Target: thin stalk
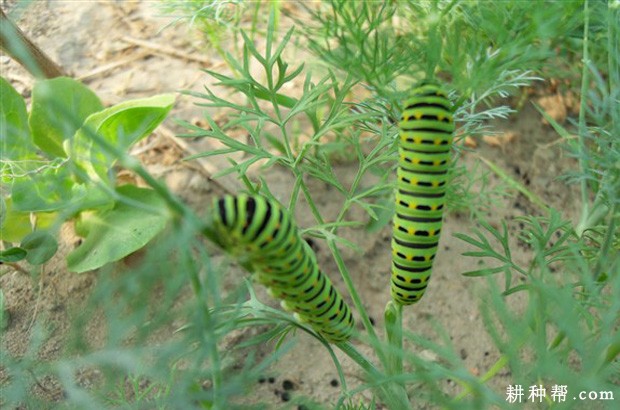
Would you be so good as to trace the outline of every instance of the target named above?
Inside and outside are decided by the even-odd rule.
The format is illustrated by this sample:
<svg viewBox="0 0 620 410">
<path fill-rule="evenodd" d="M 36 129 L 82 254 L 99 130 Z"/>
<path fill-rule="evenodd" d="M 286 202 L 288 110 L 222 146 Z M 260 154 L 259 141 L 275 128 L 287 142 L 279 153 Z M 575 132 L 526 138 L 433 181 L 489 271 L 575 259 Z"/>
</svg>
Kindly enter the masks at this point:
<svg viewBox="0 0 620 410">
<path fill-rule="evenodd" d="M 347 342 L 341 342 L 335 345 L 354 361 L 367 373 L 372 376 L 380 377 L 382 375 L 379 371 L 372 362 L 371 362 L 351 344 L 348 340 Z"/>
<path fill-rule="evenodd" d="M 30 276 L 30 272 L 25 269 L 18 264 L 19 263 L 11 262 L 3 262 L 3 264 L 9 266 L 17 271 L 18 271 L 26 275 Z M 4 274 L 3 272 L 0 276 L 3 276 Z M 7 273 L 9 272 L 8 270 Z"/>
<path fill-rule="evenodd" d="M 608 260 L 609 256 L 609 252 L 612 246 L 614 238 L 615 232 L 615 215 L 618 210 L 618 206 L 616 203 L 611 210 L 611 216 L 610 221 L 606 231 L 604 240 L 600 250 L 600 253 L 597 259 L 593 274 L 593 279 L 597 281 L 605 269 L 604 265 Z"/>
<path fill-rule="evenodd" d="M 477 379 L 479 384 L 484 384 L 498 374 L 500 370 L 507 366 L 509 363 L 509 358 L 510 354 L 502 354 L 498 359 L 484 375 Z M 474 391 L 469 382 L 458 380 L 455 381 L 465 389 L 460 394 L 455 397 L 454 402 L 458 402 Z M 516 341 L 515 352 L 524 346 L 531 334 L 531 333 L 521 335 L 521 340 Z M 564 338 L 561 333 L 549 346 L 547 349 L 550 350 L 556 346 L 562 341 L 558 339 Z"/>
<path fill-rule="evenodd" d="M 376 352 L 381 362 L 385 369 L 389 369 L 390 365 L 388 358 L 384 351 L 378 343 L 379 339 L 369 318 L 358 294 L 349 275 L 345 265 L 333 240 L 328 240 L 328 244 L 335 258 L 348 290 L 351 296 L 365 328 L 368 333 L 371 340 L 376 346 Z M 349 190 L 352 194 L 356 191 L 359 184 L 366 169 L 364 165 L 360 165 Z M 341 222 L 351 205 L 351 200 L 347 198 L 335 222 Z M 335 233 L 336 226 L 331 230 Z"/>
<path fill-rule="evenodd" d="M 332 253 L 348 291 L 359 314 L 373 344 L 378 344 L 379 340 L 367 314 L 360 297 L 356 290 L 347 268 L 333 239 L 328 239 L 327 243 Z M 377 355 L 384 368 L 387 368 L 388 364 L 384 351 L 380 348 L 375 348 Z"/>
<path fill-rule="evenodd" d="M 400 384 L 390 383 L 386 386 L 381 387 L 380 395 L 384 401 L 388 404 L 390 409 L 409 409 L 411 406 L 405 390 Z M 366 359 L 350 342 L 345 342 L 337 344 L 338 347 L 361 367 L 369 376 L 371 380 L 380 380 L 385 378 L 376 368 L 373 364 Z"/>
<path fill-rule="evenodd" d="M 324 346 L 330 355 L 335 366 L 337 370 L 342 388 L 346 392 L 348 389 L 344 372 L 340 363 L 331 345 L 327 342 L 323 341 Z M 353 347 L 355 351 L 360 357 L 360 361 L 362 362 L 369 363 L 372 367 L 372 364 L 360 353 Z M 336 345 L 340 348 L 339 344 Z"/>
<path fill-rule="evenodd" d="M 403 373 L 403 360 L 402 356 L 403 348 L 402 315 L 402 305 L 391 301 L 386 305 L 385 314 L 385 321 L 386 335 L 388 343 L 388 349 L 387 353 L 388 357 L 388 364 L 387 371 L 389 375 L 395 376 Z"/>
<path fill-rule="evenodd" d="M 508 364 L 508 355 L 501 355 L 499 359 L 495 363 L 483 376 L 478 379 L 481 385 L 494 377 L 496 374 Z M 458 402 L 474 391 L 469 384 L 463 383 L 456 381 L 464 387 L 464 390 L 458 395 L 454 398 L 454 402 Z"/>
<path fill-rule="evenodd" d="M 613 8 L 610 1 L 607 6 L 608 7 L 607 14 L 607 38 L 609 84 L 608 88 L 612 97 L 618 92 L 620 85 L 620 25 L 620 8 L 617 4 Z M 620 132 L 620 110 L 611 109 L 611 128 L 612 132 Z"/>
<path fill-rule="evenodd" d="M 583 175 L 587 174 L 588 168 L 587 160 L 584 155 L 585 151 L 586 121 L 585 119 L 586 111 L 586 97 L 588 88 L 589 72 L 588 68 L 590 63 L 588 51 L 589 35 L 589 2 L 586 0 L 584 3 L 584 19 L 583 44 L 583 56 L 582 60 L 583 66 L 582 70 L 581 89 L 578 131 L 578 140 L 580 152 L 579 161 L 580 170 Z M 579 236 L 588 228 L 586 224 L 589 217 L 590 208 L 589 203 L 587 182 L 586 178 L 582 178 L 580 182 L 582 209 L 581 216 L 577 232 Z"/>
<path fill-rule="evenodd" d="M 67 76 L 67 73 L 57 64 L 52 60 L 35 44 L 7 17 L 2 9 L 0 9 L 0 48 L 19 63 L 34 76 L 38 78 L 53 78 L 63 76 Z"/>
<path fill-rule="evenodd" d="M 331 251 L 348 291 L 352 298 L 353 302 L 372 341 L 376 344 L 380 341 L 377 335 L 364 307 L 360 297 L 356 290 L 355 286 L 337 247 L 334 240 L 331 238 L 327 238 L 327 244 Z M 315 217 L 320 224 L 324 224 L 324 221 L 313 201 L 311 200 L 311 196 L 305 183 L 301 180 L 301 189 Z M 377 354 L 383 366 L 387 366 L 386 358 L 383 349 L 377 348 Z"/>
</svg>

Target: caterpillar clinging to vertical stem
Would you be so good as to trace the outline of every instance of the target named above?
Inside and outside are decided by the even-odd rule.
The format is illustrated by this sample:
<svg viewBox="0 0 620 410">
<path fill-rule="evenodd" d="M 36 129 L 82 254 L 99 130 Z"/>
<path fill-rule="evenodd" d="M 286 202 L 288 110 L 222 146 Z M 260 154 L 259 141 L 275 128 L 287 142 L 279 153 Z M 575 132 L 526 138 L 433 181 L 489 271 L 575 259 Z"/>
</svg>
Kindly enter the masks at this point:
<svg viewBox="0 0 620 410">
<path fill-rule="evenodd" d="M 224 248 L 232 254 L 242 256 L 256 272 L 257 280 L 269 288 L 272 295 L 282 300 L 283 307 L 296 313 L 301 320 L 307 323 L 330 342 L 345 342 L 352 334 L 354 323 L 351 311 L 338 291 L 327 276 L 319 269 L 314 253 L 310 247 L 302 238 L 289 212 L 276 202 L 261 196 L 237 195 L 239 196 L 225 196 L 214 201 L 212 214 L 214 227 L 219 236 L 219 241 Z"/>
<path fill-rule="evenodd" d="M 415 86 L 406 102 L 399 126 L 399 156 L 395 210 L 393 225 L 391 294 L 394 301 L 402 305 L 414 304 L 422 297 L 428 284 L 440 236 L 448 171 L 450 164 L 450 153 L 454 129 L 452 104 L 438 84 L 431 81 L 425 81 Z"/>
</svg>

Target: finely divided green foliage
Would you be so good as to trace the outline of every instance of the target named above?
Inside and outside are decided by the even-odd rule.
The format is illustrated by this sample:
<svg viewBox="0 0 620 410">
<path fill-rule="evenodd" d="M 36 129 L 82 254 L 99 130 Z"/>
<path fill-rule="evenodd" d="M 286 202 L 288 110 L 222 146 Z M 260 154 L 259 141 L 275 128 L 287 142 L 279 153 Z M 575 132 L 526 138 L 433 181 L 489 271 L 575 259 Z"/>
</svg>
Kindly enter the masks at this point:
<svg viewBox="0 0 620 410">
<path fill-rule="evenodd" d="M 344 70 L 355 78 L 365 82 L 378 91 L 379 96 L 383 96 L 381 91 L 392 86 L 393 82 L 400 76 L 409 72 L 420 72 L 424 61 L 423 52 L 432 48 L 427 48 L 424 43 L 413 41 L 415 34 L 401 31 L 400 18 L 395 2 L 352 2 L 344 0 L 333 0 L 321 4 L 320 7 L 307 7 L 313 18 L 313 24 L 300 24 L 309 34 L 308 39 L 311 49 L 326 63 L 333 67 Z M 420 24 L 419 29 L 424 27 Z"/>
<path fill-rule="evenodd" d="M 507 116 L 511 111 L 509 107 L 496 106 L 498 99 L 507 97 L 538 79 L 537 74 L 552 71 L 544 63 L 555 54 L 556 45 L 570 43 L 570 36 L 580 36 L 578 29 L 583 20 L 579 4 L 572 3 L 569 9 L 553 2 L 539 9 L 523 2 L 495 2 L 492 8 L 477 2 L 356 2 L 332 1 L 311 9 L 315 24 L 305 25 L 311 47 L 335 73 L 345 72 L 347 87 L 351 78 L 363 82 L 373 94 L 368 100 L 356 105 L 353 129 L 335 129 L 343 141 L 356 145 L 356 128 L 376 136 L 378 167 L 365 168 L 368 157 L 359 155 L 360 169 L 371 170 L 383 176 L 388 175 L 389 161 L 394 161 L 393 128 L 385 118 L 396 118 L 403 95 L 401 84 L 437 73 L 448 80 L 449 97 L 459 105 L 455 118 L 459 123 L 459 134 L 476 136 L 488 131 L 487 120 Z M 270 189 L 263 182 L 258 186 L 247 178 L 244 171 L 259 158 L 267 159 L 266 167 L 276 163 L 286 166 L 295 177 L 289 208 L 295 209 L 299 192 L 303 193 L 321 227 L 323 220 L 301 175 L 317 176 L 347 196 L 346 191 L 330 169 L 324 170 L 327 148 L 312 136 L 313 150 L 303 144 L 297 156 L 287 143 L 293 139 L 284 125 L 306 113 L 318 138 L 324 135 L 310 110 L 294 111 L 295 117 L 281 114 L 299 105 L 305 98 L 285 95 L 274 79 L 274 66 L 288 68 L 284 62 L 270 62 L 272 32 L 269 28 L 266 56 L 258 52 L 245 36 L 245 54 L 236 67 L 242 78 L 234 78 L 212 73 L 223 85 L 238 91 L 246 98 L 246 104 L 232 103 L 211 90 L 199 96 L 209 101 L 208 107 L 224 106 L 236 111 L 231 122 L 222 127 L 208 118 L 211 130 L 196 130 L 190 135 L 217 138 L 228 148 L 202 155 L 224 154 L 241 150 L 247 154 L 241 164 L 234 164 L 224 172 L 238 171 L 251 192 Z M 507 341 L 500 343 L 502 331 L 496 332 L 491 318 L 488 325 L 504 355 L 481 380 L 471 376 L 448 341 L 442 346 L 397 326 L 399 312 L 398 308 L 386 313 L 395 314 L 392 337 L 400 332 L 408 339 L 423 348 L 431 349 L 449 364 L 431 363 L 410 352 L 403 351 L 396 339 L 390 339 L 391 348 L 379 345 L 371 327 L 365 326 L 380 361 L 389 374 L 401 383 L 419 383 L 415 395 L 420 400 L 455 408 L 483 408 L 490 405 L 505 406 L 505 401 L 488 387 L 489 381 L 508 363 L 512 365 L 522 359 L 525 345 L 514 339 L 518 332 L 508 331 Z M 540 272 L 565 263 L 572 263 L 584 270 L 580 241 L 575 242 L 566 221 L 554 214 L 550 220 L 526 219 L 532 229 L 523 234 L 523 240 L 532 245 L 533 255 L 531 266 L 523 267 L 514 261 L 507 228 L 498 232 L 489 223 L 481 222 L 500 245 L 499 249 L 481 233 L 476 237 L 460 236 L 479 248 L 470 255 L 496 257 L 502 263 L 469 274 L 473 276 L 506 272 L 506 293 L 491 300 L 490 305 L 499 312 L 501 324 L 529 334 L 540 331 L 541 325 L 531 326 L 532 321 L 544 323 L 549 312 L 534 303 L 522 322 L 511 317 L 510 294 L 524 290 L 537 296 L 552 293 L 556 283 L 540 281 Z M 364 323 L 364 311 L 331 235 L 326 235 L 327 241 Z M 445 378 L 457 380 L 465 392 L 455 400 L 441 395 L 440 382 Z M 491 195 L 474 196 L 465 191 L 458 206 L 472 209 L 472 214 L 478 216 L 485 205 L 476 200 Z M 253 144 L 245 144 L 226 136 L 226 129 L 242 126 L 249 134 Z M 256 59 L 265 69 L 266 86 L 249 73 L 249 59 Z M 275 137 L 263 130 L 262 120 L 278 125 L 282 134 Z M 345 209 L 331 225 L 330 234 L 344 224 L 348 201 L 344 201 Z M 607 368 L 617 346 L 613 338 L 607 345 L 607 360 L 600 369 Z M 460 171 L 458 175 L 467 181 L 458 188 L 471 187 L 478 176 Z M 363 204 L 372 217 L 379 217 L 386 206 Z M 382 383 L 382 375 L 365 366 L 372 386 Z M 561 304 L 575 308 L 574 294 L 563 290 Z M 554 363 L 563 371 L 569 371 L 568 351 Z M 548 347 L 538 342 L 548 340 L 547 333 L 537 334 L 534 350 Z M 514 276 L 532 279 L 536 284 L 514 283 Z M 595 377 L 608 387 L 606 370 Z M 330 74 L 328 78 L 335 91 L 338 77 Z M 363 172 L 356 176 L 355 184 L 363 184 Z M 402 361 L 416 372 L 403 372 Z M 262 102 L 268 102 L 276 114 L 271 114 Z M 383 185 L 372 194 L 386 194 Z M 616 312 L 614 308 L 604 313 L 610 318 Z M 545 201 L 531 195 L 546 209 Z M 463 399 L 469 394 L 474 395 L 470 402 Z M 522 36 L 513 35 L 516 30 L 522 30 Z M 283 40 L 293 38 L 290 31 Z M 402 390 L 393 396 L 400 399 Z M 286 78 L 279 69 L 279 78 Z M 528 324 L 527 333 L 521 324 Z M 310 91 L 305 85 L 304 95 Z"/>
<path fill-rule="evenodd" d="M 497 290 L 486 297 L 483 311 L 489 332 L 504 355 L 482 379 L 492 379 L 503 366 L 510 366 L 515 382 L 524 385 L 534 384 L 541 380 L 564 380 L 570 391 L 606 391 L 618 394 L 618 356 L 620 352 L 620 333 L 618 327 L 620 312 L 620 254 L 618 220 L 619 167 L 620 153 L 618 149 L 618 90 L 620 71 L 620 48 L 617 44 L 620 30 L 620 10 L 611 4 L 607 5 L 606 13 L 601 13 L 602 3 L 594 3 L 591 11 L 586 1 L 582 43 L 582 56 L 589 64 L 582 65 L 581 111 L 577 128 L 578 138 L 573 138 L 568 130 L 539 109 L 545 118 L 565 141 L 569 150 L 579 161 L 580 169 L 569 173 L 569 179 L 580 183 L 582 194 L 582 214 L 576 226 L 564 219 L 557 210 L 550 209 L 545 217 L 523 217 L 518 239 L 531 249 L 532 255 L 527 266 L 515 261 L 510 253 L 514 244 L 504 223 L 501 230 L 482 222 L 483 231 L 476 231 L 475 235 L 461 234 L 457 235 L 475 248 L 465 256 L 484 258 L 484 268 L 465 273 L 476 277 L 504 274 L 503 298 Z M 510 294 L 527 291 L 527 307 L 522 315 L 515 314 L 510 307 Z M 590 35 L 598 36 L 599 41 L 592 48 L 598 65 L 589 60 Z M 595 87 L 591 90 L 589 80 L 593 75 Z M 589 22 L 598 28 L 590 32 Z M 495 283 L 490 280 L 491 289 L 496 289 Z"/>
<path fill-rule="evenodd" d="M 201 129 L 187 122 L 188 136 L 216 138 L 225 148 L 199 155 L 245 154 L 221 173 L 238 173 L 250 193 L 270 195 L 270 187 L 264 179 L 252 180 L 247 171 L 252 164 L 281 167 L 292 176 L 291 196 L 284 199 L 292 217 L 304 201 L 316 221 L 299 232 L 326 241 L 364 328 L 357 343 L 369 343 L 379 363 L 371 363 L 350 344 L 338 344 L 366 373 L 365 384 L 351 390 L 332 345 L 324 344 L 335 364 L 342 386 L 339 400 L 328 408 L 373 408 L 376 400 L 392 408 L 437 407 L 461 409 L 510 408 L 497 378 L 508 373 L 513 382 L 528 386 L 542 381 L 569 385 L 569 390 L 617 390 L 620 300 L 618 249 L 618 110 L 618 12 L 610 2 L 605 14 L 599 1 L 590 16 L 595 37 L 590 40 L 580 31 L 584 21 L 580 3 L 441 1 L 362 2 L 334 1 L 319 4 L 307 37 L 329 70 L 307 75 L 309 66 L 289 66 L 288 49 L 298 40 L 302 27 L 278 36 L 275 6 L 267 29 L 264 49 L 253 43 L 261 20 L 256 18 L 250 31 L 238 31 L 243 49 L 236 55 L 218 43 L 234 74 L 210 71 L 219 84 L 195 95 L 210 110 L 229 110 L 229 121 L 221 125 L 207 112 L 208 129 Z M 482 377 L 475 377 L 458 353 L 457 342 L 438 326 L 434 335 L 398 327 L 400 312 L 392 304 L 385 315 L 391 322 L 387 346 L 376 334 L 338 245 L 349 244 L 338 235 L 343 226 L 364 226 L 368 221 L 350 220 L 349 210 L 357 204 L 375 219 L 390 205 L 396 163 L 395 122 L 410 84 L 432 73 L 444 79 L 450 100 L 461 103 L 455 115 L 458 133 L 476 136 L 485 131 L 487 119 L 509 115 L 510 109 L 496 106 L 501 99 L 558 67 L 555 50 L 577 70 L 584 67 L 583 120 L 579 143 L 567 136 L 582 167 L 575 175 L 584 187 L 584 215 L 577 231 L 558 213 L 524 218 L 517 235 L 533 251 L 526 263 L 513 259 L 515 243 L 510 228 L 480 221 L 481 230 L 458 236 L 472 246 L 470 256 L 489 262 L 469 275 L 489 279 L 480 303 L 488 330 L 502 356 Z M 48 405 L 30 394 L 30 386 L 49 374 L 59 377 L 68 407 L 101 408 L 111 405 L 133 408 L 236 408 L 235 399 L 246 392 L 274 361 L 287 354 L 291 329 L 309 330 L 286 312 L 266 306 L 258 300 L 249 283 L 246 291 L 222 297 L 223 269 L 213 261 L 198 238 L 204 223 L 140 166 L 96 137 L 93 147 L 117 154 L 120 165 L 130 167 L 150 184 L 173 217 L 170 229 L 148 248 L 143 259 L 129 274 L 119 274 L 104 266 L 88 306 L 74 321 L 65 359 L 41 364 L 36 355 L 46 336 L 45 328 L 36 327 L 25 357 L 2 357 L 11 382 L 2 386 L 5 403 L 39 408 Z M 240 364 L 235 355 L 222 349 L 223 338 L 247 326 L 260 327 L 260 333 L 240 343 L 242 349 L 276 341 L 277 350 L 265 359 L 252 356 Z M 448 199 L 459 193 L 459 206 L 480 217 L 479 197 L 466 190 L 480 174 L 457 170 L 459 190 L 446 192 Z M 333 189 L 329 199 L 341 205 L 339 214 L 327 220 L 309 180 L 318 179 Z M 103 348 L 95 351 L 83 331 L 95 316 L 109 330 Z M 352 181 L 341 180 L 334 159 L 340 149 L 359 165 Z M 75 383 L 85 369 L 102 371 L 95 393 Z M 103 178 L 85 157 L 79 176 L 86 180 Z M 128 379 L 132 391 L 136 380 L 146 380 L 151 386 L 132 392 L 119 387 L 119 374 Z M 359 81 L 372 93 L 364 102 L 353 104 Z M 192 6 L 207 8 L 209 19 L 223 2 L 194 2 Z M 370 404 L 359 404 L 361 393 L 371 389 L 377 394 Z M 456 397 L 446 394 L 446 386 L 454 380 L 463 391 Z M 515 311 L 512 300 L 520 295 L 525 298 L 525 310 Z M 596 40 L 591 60 L 578 49 Z M 159 331 L 177 330 L 173 339 L 160 340 Z M 233 139 L 231 131 L 242 129 L 249 140 Z M 122 195 L 123 204 L 136 204 L 129 195 Z M 502 273 L 505 286 L 498 287 L 495 280 Z M 584 405 L 577 401 L 564 403 L 567 408 Z M 436 355 L 439 360 L 429 360 L 420 351 Z M 193 298 L 184 287 L 190 281 Z M 299 129 L 310 130 L 299 139 Z M 227 26 L 212 24 L 213 31 Z"/>
</svg>

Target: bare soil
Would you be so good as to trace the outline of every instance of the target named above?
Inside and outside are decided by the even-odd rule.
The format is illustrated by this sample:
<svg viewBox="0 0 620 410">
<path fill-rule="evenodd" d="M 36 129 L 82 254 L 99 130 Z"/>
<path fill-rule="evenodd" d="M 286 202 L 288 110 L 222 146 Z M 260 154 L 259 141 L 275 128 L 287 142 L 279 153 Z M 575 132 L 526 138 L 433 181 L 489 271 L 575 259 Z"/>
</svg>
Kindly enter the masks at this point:
<svg viewBox="0 0 620 410">
<path fill-rule="evenodd" d="M 172 19 L 161 14 L 155 2 L 54 1 L 34 3 L 19 22 L 20 27 L 55 61 L 94 90 L 107 106 L 128 99 L 187 89 L 199 90 L 213 81 L 202 69 L 227 72 L 226 65 L 195 31 L 189 30 L 185 24 L 166 26 Z M 575 220 L 578 209 L 578 196 L 558 177 L 576 164 L 561 150 L 558 137 L 529 102 L 535 101 L 562 123 L 574 108 L 570 97 L 547 85 L 528 92 L 517 115 L 495 125 L 503 133 L 480 140 L 460 159 L 471 166 L 482 158 L 492 161 L 570 219 Z M 460 276 L 463 271 L 476 269 L 478 260 L 461 256 L 469 248 L 452 234 L 456 232 L 471 232 L 474 225 L 466 214 L 448 213 L 445 219 L 441 248 L 436 260 L 432 282 L 423 300 L 405 313 L 405 328 L 434 340 L 441 340 L 437 330 L 442 328 L 473 375 L 483 375 L 500 356 L 485 331 L 479 309 L 480 293 L 485 280 Z M 72 322 L 72 313 L 85 303 L 98 281 L 98 272 L 76 274 L 66 271 L 64 257 L 75 245 L 71 224 L 66 224 L 59 253 L 42 270 L 36 279 L 3 266 L 0 281 L 10 319 L 2 339 L 2 351 L 15 356 L 23 355 L 39 321 L 54 330 L 36 353 L 41 361 L 51 361 L 60 357 Z M 136 153 L 155 176 L 166 181 L 171 190 L 198 210 L 215 195 L 241 190 L 241 184 L 233 176 L 213 181 L 210 176 L 227 163 L 224 158 L 183 162 L 183 157 L 215 147 L 213 142 L 205 140 L 187 141 L 174 136 L 185 131 L 169 120 L 136 149 Z M 243 401 L 270 403 L 273 409 L 283 406 L 288 387 L 293 396 L 305 395 L 318 402 L 333 405 L 340 391 L 335 367 L 319 342 L 302 335 L 292 349 L 271 367 L 269 373 Z M 345 261 L 378 331 L 382 329 L 383 309 L 389 298 L 387 269 L 390 265 L 390 226 L 377 233 L 370 233 L 360 230 L 344 230 L 343 235 L 359 247 L 361 252 L 343 249 Z M 515 195 L 497 202 L 488 218 L 497 225 L 506 220 L 511 230 L 515 260 L 526 262 L 529 257 L 528 249 L 519 245 L 514 233 L 519 229 L 514 217 L 540 213 L 524 196 Z M 2 76 L 28 97 L 34 79 L 6 56 L 0 56 Z M 33 393 L 53 403 L 62 401 L 64 392 L 58 382 L 50 377 L 33 383 Z M 193 98 L 180 94 L 172 116 L 200 124 L 202 108 L 195 106 Z M 275 194 L 286 198 L 292 186 L 290 176 L 278 168 L 271 168 L 264 176 Z M 316 191 L 319 205 L 326 215 L 336 215 L 340 204 L 331 201 L 331 193 L 317 184 Z M 317 255 L 326 272 L 338 272 L 327 247 L 319 241 Z M 106 338 L 106 328 L 91 324 L 86 331 L 93 346 L 104 346 Z M 344 181 L 352 180 L 357 164 L 344 162 L 333 171 Z M 345 371 L 353 386 L 362 382 L 362 373 L 344 356 Z M 492 384 L 500 394 L 510 382 L 510 374 L 502 373 Z M 97 371 L 85 371 L 79 384 L 87 386 L 98 378 Z M 433 353 L 410 345 L 412 350 L 430 360 L 441 360 Z M 301 226 L 313 224 L 310 213 L 296 215 Z M 455 394 L 461 390 L 453 382 L 445 386 L 447 393 Z M 344 289 L 342 281 L 332 274 L 337 286 Z M 492 173 L 490 183 L 494 185 L 500 182 Z M 225 122 L 226 113 L 213 113 Z"/>
</svg>

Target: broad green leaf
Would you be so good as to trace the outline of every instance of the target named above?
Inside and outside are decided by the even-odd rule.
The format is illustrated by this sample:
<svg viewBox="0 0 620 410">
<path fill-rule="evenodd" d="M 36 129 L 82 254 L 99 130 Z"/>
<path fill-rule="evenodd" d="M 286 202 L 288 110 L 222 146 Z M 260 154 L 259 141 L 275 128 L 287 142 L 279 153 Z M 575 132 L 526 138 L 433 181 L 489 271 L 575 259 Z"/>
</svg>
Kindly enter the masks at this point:
<svg viewBox="0 0 620 410">
<path fill-rule="evenodd" d="M 87 87 L 74 79 L 63 77 L 39 81 L 33 87 L 32 98 L 32 105 L 29 122 L 35 144 L 44 152 L 54 157 L 67 157 L 63 147 L 63 141 L 73 136 L 89 115 L 103 109 L 103 105 L 95 93 Z"/>
<path fill-rule="evenodd" d="M 13 247 L 4 250 L 0 250 L 0 262 L 5 263 L 17 262 L 26 258 L 27 254 L 27 251 L 19 247 Z"/>
<path fill-rule="evenodd" d="M 0 154 L 0 158 L 4 160 L 8 159 L 15 161 L 36 158 L 36 150 L 30 135 L 26 105 L 22 97 L 4 78 L 0 77 L 0 133 L 1 139 Z"/>
<path fill-rule="evenodd" d="M 50 162 L 48 167 L 29 174 L 14 178 L 11 193 L 14 210 L 22 212 L 49 212 L 62 210 L 69 216 L 84 210 L 113 204 L 113 196 L 96 184 L 74 183 L 73 174 L 67 162 L 54 164 L 57 160 Z"/>
<path fill-rule="evenodd" d="M 119 202 L 110 210 L 94 212 L 88 220 L 83 222 L 89 225 L 82 228 L 88 233 L 81 245 L 67 256 L 68 267 L 70 271 L 81 272 L 96 269 L 108 263 L 119 260 L 144 246 L 164 229 L 169 216 L 165 202 L 159 197 L 155 191 L 130 185 L 126 185 L 118 188 L 118 192 L 130 202 Z"/>
<path fill-rule="evenodd" d="M 11 198 L 5 198 L 5 216 L 0 227 L 0 240 L 12 243 L 18 243 L 27 235 L 32 231 L 31 212 L 21 212 L 14 209 Z M 57 213 L 36 213 L 33 219 L 36 223 L 36 227 L 43 229 L 50 226 L 57 217 Z"/>
<path fill-rule="evenodd" d="M 94 225 L 90 223 L 91 218 L 97 218 L 97 213 L 94 211 L 79 212 L 81 213 L 74 219 L 74 230 L 77 235 L 81 237 L 85 237 L 88 235 L 90 227 Z"/>
<path fill-rule="evenodd" d="M 14 176 L 11 192 L 14 210 L 24 212 L 46 212 L 58 210 L 67 206 L 72 199 L 72 187 L 74 183 L 72 180 L 72 174 L 65 164 L 49 162 L 47 167 L 34 171 L 28 172 L 19 176 Z"/>
<path fill-rule="evenodd" d="M 18 242 L 32 230 L 30 220 L 29 213 L 23 212 L 17 212 L 13 209 L 11 197 L 5 200 L 5 216 L 2 224 L 0 227 L 0 239 L 7 242 L 14 243 Z"/>
<path fill-rule="evenodd" d="M 21 248 L 27 251 L 26 261 L 33 265 L 40 265 L 46 262 L 54 256 L 58 248 L 58 244 L 53 235 L 46 231 L 40 230 L 36 230 L 27 235 L 22 241 L 20 245 Z"/>
<path fill-rule="evenodd" d="M 98 179 L 108 182 L 107 173 L 117 159 L 117 154 L 102 144 L 108 145 L 115 151 L 126 152 L 133 144 L 149 135 L 164 119 L 174 104 L 175 98 L 173 94 L 163 94 L 148 98 L 126 101 L 89 116 L 86 120 L 83 127 L 78 130 L 72 140 L 66 146 L 67 150 L 77 165 L 84 169 L 92 179 Z M 96 142 L 97 137 L 103 138 L 103 142 L 99 144 Z"/>
</svg>

